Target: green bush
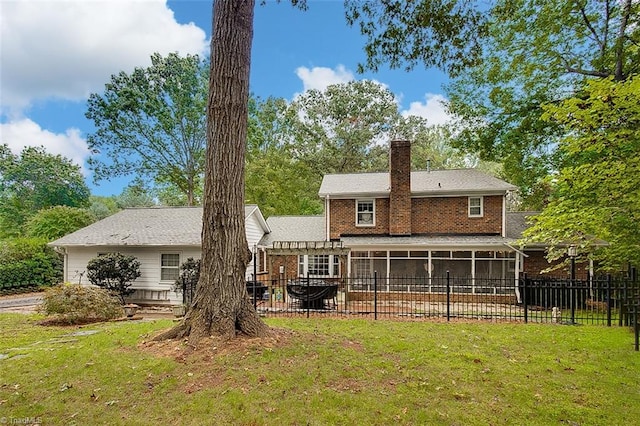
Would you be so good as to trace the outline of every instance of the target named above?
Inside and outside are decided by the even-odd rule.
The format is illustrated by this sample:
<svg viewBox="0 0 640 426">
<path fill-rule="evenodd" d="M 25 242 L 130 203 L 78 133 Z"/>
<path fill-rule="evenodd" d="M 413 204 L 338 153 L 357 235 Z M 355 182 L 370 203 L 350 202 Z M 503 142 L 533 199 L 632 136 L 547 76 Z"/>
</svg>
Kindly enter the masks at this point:
<svg viewBox="0 0 640 426">
<path fill-rule="evenodd" d="M 173 290 L 177 292 L 181 292 L 185 289 L 189 289 L 190 292 L 194 292 L 200 276 L 201 259 L 195 259 L 190 257 L 180 265 L 180 271 L 179 276 L 174 283 Z"/>
<path fill-rule="evenodd" d="M 106 290 L 101 288 L 84 286 L 76 284 L 64 283 L 47 289 L 43 298 L 43 302 L 39 308 L 40 312 L 48 316 L 53 316 L 57 322 L 72 324 L 77 324 L 111 320 L 118 317 L 123 316 L 123 311 L 122 306 L 119 301 Z"/>
<path fill-rule="evenodd" d="M 62 280 L 63 272 L 63 264 L 61 256 L 46 244 L 46 240 L 34 238 L 20 238 L 0 241 L 0 289 L 40 286 L 48 286 L 56 284 Z"/>
<path fill-rule="evenodd" d="M 87 277 L 92 284 L 107 289 L 113 294 L 119 297 L 123 304 L 125 303 L 125 297 L 133 293 L 135 290 L 129 288 L 136 279 L 141 275 L 139 262 L 134 256 L 124 255 L 120 253 L 109 253 L 90 259 L 87 265 Z"/>
<path fill-rule="evenodd" d="M 54 206 L 39 211 L 33 216 L 29 220 L 26 225 L 27 235 L 34 237 L 46 239 L 51 241 L 94 223 L 98 219 L 89 210 L 80 208 L 65 206 Z"/>
</svg>

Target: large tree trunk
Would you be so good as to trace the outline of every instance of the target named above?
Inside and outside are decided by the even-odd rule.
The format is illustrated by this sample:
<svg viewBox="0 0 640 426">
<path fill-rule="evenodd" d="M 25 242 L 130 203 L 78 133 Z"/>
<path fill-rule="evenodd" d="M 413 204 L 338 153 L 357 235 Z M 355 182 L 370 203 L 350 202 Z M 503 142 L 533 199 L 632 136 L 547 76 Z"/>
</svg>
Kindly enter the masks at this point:
<svg viewBox="0 0 640 426">
<path fill-rule="evenodd" d="M 159 338 L 189 337 L 189 343 L 195 346 L 201 338 L 213 335 L 231 339 L 238 332 L 253 336 L 265 336 L 269 328 L 261 321 L 248 297 L 245 282 L 245 271 L 251 256 L 246 240 L 244 216 L 244 171 L 247 130 L 250 58 L 253 29 L 254 0 L 215 0 L 213 8 L 213 34 L 211 44 L 211 65 L 207 130 L 207 146 L 203 208 L 202 252 L 201 274 L 193 304 L 182 322 L 173 329 L 163 334 Z"/>
</svg>

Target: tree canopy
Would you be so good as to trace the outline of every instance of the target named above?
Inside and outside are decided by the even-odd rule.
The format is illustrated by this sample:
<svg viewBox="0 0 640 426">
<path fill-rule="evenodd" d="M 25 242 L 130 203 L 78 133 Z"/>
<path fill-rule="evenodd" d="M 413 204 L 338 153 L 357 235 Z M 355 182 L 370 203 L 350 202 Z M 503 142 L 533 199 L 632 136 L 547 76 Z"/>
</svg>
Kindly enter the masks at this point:
<svg viewBox="0 0 640 426">
<path fill-rule="evenodd" d="M 427 67 L 437 67 L 454 75 L 477 63 L 481 50 L 481 40 L 486 30 L 484 12 L 476 8 L 475 3 L 464 0 L 416 1 L 392 0 L 364 1 L 356 0 L 345 0 L 347 22 L 351 25 L 358 25 L 362 34 L 367 38 L 364 48 L 367 55 L 367 61 L 359 67 L 360 71 L 365 69 L 377 70 L 382 65 L 409 70 L 419 63 Z"/>
<path fill-rule="evenodd" d="M 261 99 L 251 96 L 249 103 L 248 140 L 247 138 L 245 177 L 245 202 L 259 205 L 263 214 L 267 217 L 275 215 L 317 214 L 322 211 L 322 204 L 317 195 L 317 179 L 307 165 L 295 158 L 293 147 L 288 143 L 289 127 L 287 123 L 286 116 L 289 105 L 284 99 L 276 98 Z"/>
<path fill-rule="evenodd" d="M 29 237 L 35 237 L 45 239 L 49 241 L 56 239 L 89 225 L 98 220 L 88 209 L 64 206 L 54 206 L 49 208 L 40 210 L 33 216 L 29 220 L 26 225 L 26 232 Z"/>
<path fill-rule="evenodd" d="M 14 155 L 6 144 L 0 146 L 0 237 L 23 235 L 24 226 L 28 219 L 40 210 L 53 206 L 88 207 L 90 193 L 82 175 L 80 167 L 61 155 L 48 154 L 43 147 L 27 147 L 18 155 Z"/>
<path fill-rule="evenodd" d="M 468 153 L 478 154 L 483 159 L 503 163 L 505 176 L 520 187 L 524 207 L 538 209 L 547 201 L 549 188 L 543 177 L 560 167 L 562 153 L 555 149 L 563 131 L 562 126 L 542 119 L 542 104 L 561 102 L 579 92 L 587 79 L 612 77 L 617 80 L 624 80 L 640 70 L 640 2 L 628 0 L 496 0 L 486 3 L 457 0 L 408 2 L 391 0 L 376 2 L 347 1 L 347 21 L 352 24 L 359 24 L 361 31 L 367 38 L 365 49 L 368 61 L 361 67 L 375 70 L 383 64 L 396 68 L 410 69 L 419 64 L 438 67 L 455 78 L 447 88 L 450 112 L 458 118 L 455 145 Z"/>
<path fill-rule="evenodd" d="M 612 77 L 617 80 L 624 80 L 640 70 L 640 29 L 638 25 L 640 5 L 632 0 L 584 0 L 580 1 L 544 0 L 498 0 L 490 8 L 487 36 L 484 40 L 481 61 L 461 73 L 447 88 L 450 111 L 459 118 L 460 131 L 456 144 L 467 152 L 477 153 L 484 159 L 503 162 L 509 180 L 520 187 L 526 208 L 538 209 L 543 207 L 547 199 L 549 188 L 544 178 L 562 165 L 562 153 L 556 150 L 557 143 L 563 136 L 564 127 L 554 121 L 542 120 L 543 105 L 558 103 L 579 93 L 588 79 Z"/>
<path fill-rule="evenodd" d="M 558 173 L 549 177 L 552 190 L 550 202 L 540 214 L 534 217 L 534 225 L 526 231 L 526 242 L 544 242 L 550 245 L 550 258 L 558 258 L 565 254 L 566 244 L 573 244 L 579 247 L 582 256 L 586 256 L 597 248 L 603 241 L 610 245 L 594 257 L 602 261 L 605 267 L 616 268 L 630 260 L 634 265 L 640 265 L 640 155 L 640 77 L 634 76 L 625 81 L 617 81 L 613 78 L 590 81 L 579 96 L 568 99 L 557 105 L 546 105 L 543 119 L 555 122 L 564 129 L 565 136 L 560 142 L 559 148 L 563 154 L 563 164 Z"/>
<path fill-rule="evenodd" d="M 186 205 L 198 204 L 204 168 L 204 154 L 206 138 L 206 111 L 208 79 L 208 65 L 196 55 L 180 57 L 175 52 L 163 57 L 157 53 L 151 56 L 151 67 L 137 68 L 130 74 L 123 72 L 112 76 L 103 93 L 90 94 L 86 116 L 94 122 L 97 131 L 87 137 L 88 145 L 94 152 L 105 155 L 101 160 L 94 156 L 89 162 L 97 180 L 117 176 L 133 174 L 139 177 L 147 177 L 160 186 L 170 186 L 184 195 Z"/>
</svg>

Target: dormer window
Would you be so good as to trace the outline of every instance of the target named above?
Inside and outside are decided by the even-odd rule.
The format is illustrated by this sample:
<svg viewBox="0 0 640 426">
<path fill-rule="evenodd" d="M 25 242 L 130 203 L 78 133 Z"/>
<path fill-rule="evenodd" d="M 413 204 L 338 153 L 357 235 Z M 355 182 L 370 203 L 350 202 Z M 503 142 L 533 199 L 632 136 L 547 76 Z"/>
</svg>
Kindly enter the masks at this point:
<svg viewBox="0 0 640 426">
<path fill-rule="evenodd" d="M 373 199 L 368 199 L 366 200 L 356 200 L 356 226 L 375 226 L 375 203 Z"/>
<path fill-rule="evenodd" d="M 483 217 L 483 197 L 468 197 L 468 217 Z"/>
</svg>

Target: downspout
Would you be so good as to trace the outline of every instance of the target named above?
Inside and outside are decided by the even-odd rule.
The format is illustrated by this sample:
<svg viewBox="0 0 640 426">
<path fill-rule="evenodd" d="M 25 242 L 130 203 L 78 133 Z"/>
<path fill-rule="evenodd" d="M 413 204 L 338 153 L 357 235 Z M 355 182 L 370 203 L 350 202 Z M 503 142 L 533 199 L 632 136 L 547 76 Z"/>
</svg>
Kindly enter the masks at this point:
<svg viewBox="0 0 640 426">
<path fill-rule="evenodd" d="M 506 196 L 507 198 L 506 192 L 503 196 L 502 217 L 502 230 L 501 234 L 503 238 L 506 237 Z"/>
<path fill-rule="evenodd" d="M 326 241 L 330 241 L 330 205 L 329 196 L 328 193 L 325 197 L 325 237 Z"/>
</svg>

